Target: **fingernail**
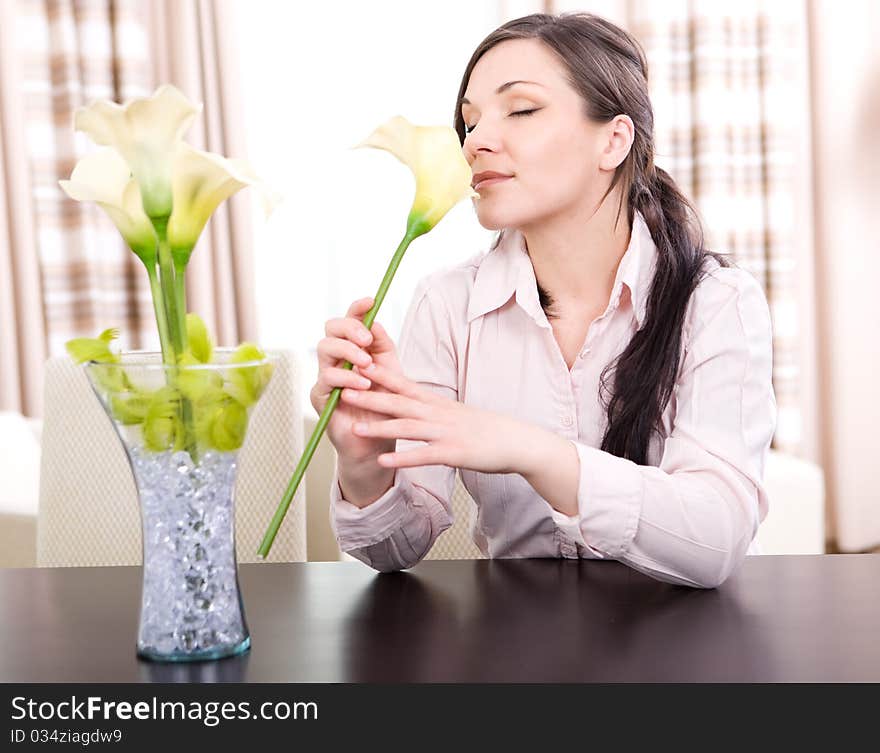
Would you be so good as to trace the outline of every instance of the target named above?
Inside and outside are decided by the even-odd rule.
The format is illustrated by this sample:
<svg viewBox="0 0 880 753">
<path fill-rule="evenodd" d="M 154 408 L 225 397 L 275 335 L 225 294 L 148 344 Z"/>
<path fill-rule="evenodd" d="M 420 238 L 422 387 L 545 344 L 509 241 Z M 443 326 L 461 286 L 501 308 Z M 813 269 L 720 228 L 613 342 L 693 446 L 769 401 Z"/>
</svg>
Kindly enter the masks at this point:
<svg viewBox="0 0 880 753">
<path fill-rule="evenodd" d="M 365 367 L 364 371 L 367 372 L 371 372 L 375 371 L 376 366 L 374 362 L 372 362 L 367 366 Z"/>
<path fill-rule="evenodd" d="M 358 381 L 359 385 L 365 388 L 369 387 L 371 383 L 368 379 L 361 377 Z"/>
</svg>

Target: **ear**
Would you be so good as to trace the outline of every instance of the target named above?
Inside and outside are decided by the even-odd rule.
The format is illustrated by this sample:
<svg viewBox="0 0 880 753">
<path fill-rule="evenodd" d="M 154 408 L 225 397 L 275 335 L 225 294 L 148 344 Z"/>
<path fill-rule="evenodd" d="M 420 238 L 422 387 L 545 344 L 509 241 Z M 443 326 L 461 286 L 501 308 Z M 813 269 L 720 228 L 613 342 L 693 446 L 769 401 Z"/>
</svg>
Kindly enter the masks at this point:
<svg viewBox="0 0 880 753">
<path fill-rule="evenodd" d="M 634 124 L 629 116 L 622 114 L 616 116 L 603 127 L 603 132 L 605 143 L 600 156 L 599 168 L 606 170 L 614 170 L 625 160 L 632 146 L 634 139 Z"/>
</svg>

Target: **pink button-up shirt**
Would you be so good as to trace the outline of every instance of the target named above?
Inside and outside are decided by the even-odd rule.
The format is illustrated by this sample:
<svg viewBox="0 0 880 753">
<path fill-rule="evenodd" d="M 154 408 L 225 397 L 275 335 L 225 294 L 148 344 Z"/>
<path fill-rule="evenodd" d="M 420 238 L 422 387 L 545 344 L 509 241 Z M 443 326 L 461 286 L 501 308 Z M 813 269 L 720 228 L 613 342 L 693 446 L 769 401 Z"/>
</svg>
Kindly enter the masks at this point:
<svg viewBox="0 0 880 753">
<path fill-rule="evenodd" d="M 417 288 L 402 329 L 398 349 L 404 375 L 427 388 L 466 404 L 518 417 L 570 439 L 580 456 L 578 515 L 570 517 L 554 510 L 520 474 L 488 474 L 460 468 L 462 481 L 479 508 L 472 534 L 478 549 L 492 558 L 554 557 L 615 559 L 663 581 L 701 587 L 720 585 L 747 553 L 758 552 L 752 541 L 769 508 L 761 478 L 778 413 L 772 386 L 772 335 L 768 305 L 759 284 L 746 270 L 720 267 L 715 260 L 689 301 L 683 328 L 684 357 L 673 394 L 662 416 L 662 437 L 654 436 L 645 466 L 599 450 L 607 420 L 599 395 L 599 378 L 604 367 L 621 352 L 642 323 L 657 252 L 643 217 L 635 214 L 630 243 L 620 263 L 606 311 L 591 324 L 578 356 L 569 371 L 539 300 L 534 270 L 521 233 L 509 231 L 497 248 L 425 277 Z M 425 556 L 438 536 L 452 524 L 451 506 L 455 469 L 444 465 L 396 469 L 393 487 L 363 510 L 343 499 L 336 475 L 331 486 L 331 522 L 341 549 L 381 572 L 411 567 Z M 398 439 L 399 452 L 422 443 Z"/>
</svg>

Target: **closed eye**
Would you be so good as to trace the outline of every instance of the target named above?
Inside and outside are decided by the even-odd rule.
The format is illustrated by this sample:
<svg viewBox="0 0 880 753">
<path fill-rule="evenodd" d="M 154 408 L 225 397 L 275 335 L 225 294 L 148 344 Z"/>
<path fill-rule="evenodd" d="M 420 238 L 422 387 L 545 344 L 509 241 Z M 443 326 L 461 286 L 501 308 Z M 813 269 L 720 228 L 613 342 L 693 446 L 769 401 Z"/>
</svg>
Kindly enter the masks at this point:
<svg viewBox="0 0 880 753">
<path fill-rule="evenodd" d="M 536 112 L 542 108 L 533 108 L 524 110 L 511 112 L 509 116 L 527 116 L 532 114 Z M 477 124 L 470 126 L 466 124 L 464 126 L 465 134 L 470 134 L 476 128 Z"/>
</svg>

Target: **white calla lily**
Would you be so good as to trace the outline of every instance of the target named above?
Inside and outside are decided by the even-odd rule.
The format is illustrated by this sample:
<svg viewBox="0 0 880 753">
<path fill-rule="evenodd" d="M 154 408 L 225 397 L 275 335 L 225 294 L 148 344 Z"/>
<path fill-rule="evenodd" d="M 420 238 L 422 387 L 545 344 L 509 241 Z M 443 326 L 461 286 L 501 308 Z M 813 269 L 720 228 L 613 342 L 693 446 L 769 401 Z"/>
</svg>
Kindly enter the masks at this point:
<svg viewBox="0 0 880 753">
<path fill-rule="evenodd" d="M 374 305 L 363 317 L 363 325 L 370 329 L 406 251 L 413 239 L 432 230 L 452 207 L 466 197 L 480 197 L 471 187 L 472 172 L 464 156 L 456 133 L 452 128 L 441 126 L 415 126 L 401 116 L 396 116 L 377 128 L 357 147 L 371 147 L 388 151 L 411 169 L 416 179 L 416 194 L 407 221 L 406 233 L 393 256 L 374 299 Z M 335 387 L 325 404 L 316 426 L 261 543 L 258 554 L 262 558 L 267 556 L 281 524 L 323 433 L 339 401 L 342 387 Z M 345 360 L 342 369 L 353 369 L 353 363 Z"/>
<path fill-rule="evenodd" d="M 196 116 L 202 110 L 202 105 L 193 103 L 173 85 L 162 85 L 150 97 L 135 99 L 123 105 L 105 100 L 96 101 L 76 111 L 74 122 L 76 130 L 86 132 L 97 144 L 114 147 L 128 164 L 139 186 L 145 214 L 153 220 L 167 219 L 172 211 L 172 161 L 178 144 Z"/>
<path fill-rule="evenodd" d="M 236 387 L 236 396 L 223 392 L 223 380 L 184 371 L 184 367 L 211 362 L 213 343 L 204 322 L 187 309 L 185 281 L 186 265 L 201 232 L 219 204 L 246 185 L 256 188 L 268 214 L 278 197 L 267 189 L 245 162 L 194 149 L 182 138 L 202 106 L 191 103 L 177 88 L 166 84 L 147 97 L 121 105 L 104 99 L 75 111 L 74 128 L 89 135 L 100 147 L 78 161 L 68 180 L 59 181 L 62 189 L 74 200 L 95 202 L 108 214 L 132 250 L 142 259 L 148 276 L 164 365 L 176 367 L 166 371 L 166 385 L 157 392 L 134 391 L 121 369 L 105 387 L 121 394 L 108 405 L 113 418 L 128 426 L 141 425 L 146 448 L 164 452 L 171 438 L 176 449 L 185 449 L 196 462 L 203 445 L 223 452 L 238 449 L 246 427 L 248 407 L 255 404 L 258 393 Z M 107 345 L 118 333 L 110 329 L 97 339 L 77 338 L 67 344 L 76 360 L 118 361 L 118 357 Z"/>
<path fill-rule="evenodd" d="M 94 201 L 105 211 L 121 233 L 128 246 L 149 267 L 156 265 L 157 241 L 154 229 L 143 208 L 139 189 L 128 165 L 114 148 L 103 147 L 81 158 L 73 169 L 69 180 L 62 180 L 58 182 L 68 196 L 77 201 Z"/>
<path fill-rule="evenodd" d="M 471 187 L 472 172 L 464 156 L 456 132 L 449 126 L 415 126 L 402 116 L 396 116 L 377 128 L 371 135 L 357 146 L 382 149 L 391 153 L 410 168 L 416 178 L 416 192 L 409 217 L 408 226 L 418 229 L 421 233 L 430 231 L 456 203 L 467 197 L 478 197 Z"/>
<path fill-rule="evenodd" d="M 186 264 L 192 251 L 207 221 L 221 203 L 244 187 L 252 185 L 258 192 L 268 216 L 279 197 L 268 189 L 255 174 L 247 162 L 239 159 L 229 159 L 217 154 L 196 149 L 184 141 L 177 145 L 173 167 L 173 210 L 167 226 L 167 237 L 176 264 Z"/>
</svg>

